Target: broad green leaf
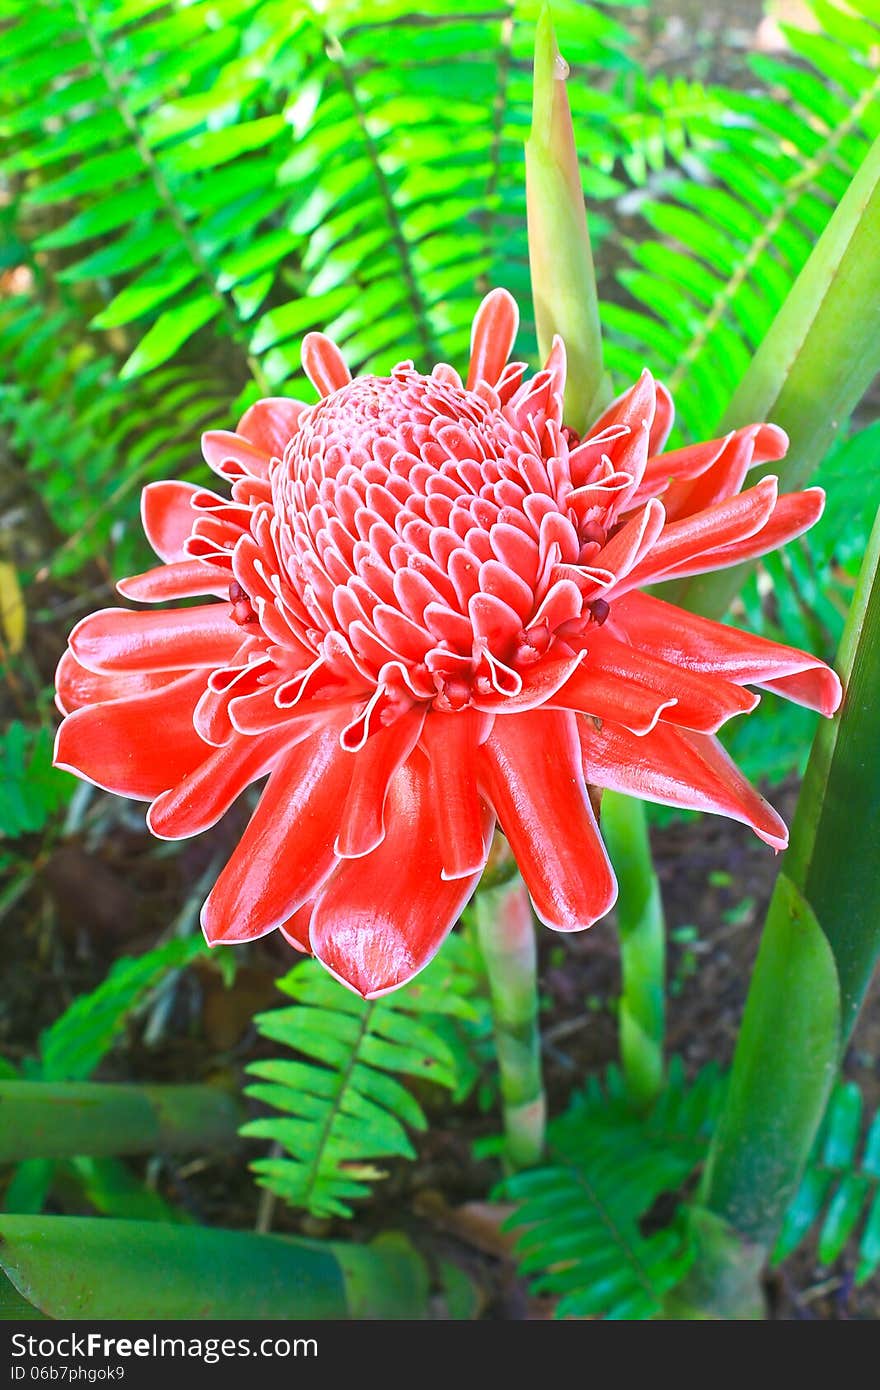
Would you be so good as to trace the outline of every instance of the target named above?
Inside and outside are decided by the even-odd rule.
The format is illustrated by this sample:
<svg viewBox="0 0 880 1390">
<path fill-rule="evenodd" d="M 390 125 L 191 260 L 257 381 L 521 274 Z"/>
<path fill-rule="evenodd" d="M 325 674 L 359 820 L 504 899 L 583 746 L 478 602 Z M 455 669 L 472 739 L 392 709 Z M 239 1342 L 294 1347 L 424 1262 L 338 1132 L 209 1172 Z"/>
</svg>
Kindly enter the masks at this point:
<svg viewBox="0 0 880 1390">
<path fill-rule="evenodd" d="M 772 471 L 778 473 L 783 491 L 797 488 L 809 479 L 880 367 L 880 259 L 875 252 L 880 231 L 880 142 L 878 138 L 853 180 L 777 316 L 727 408 L 719 432 L 759 420 L 771 420 L 787 431 L 791 441 L 788 461 L 755 469 L 752 479 Z M 666 586 L 664 597 L 710 616 L 719 617 L 743 583 L 744 567 L 740 566 Z"/>
<path fill-rule="evenodd" d="M 823 1113 L 838 1064 L 840 995 L 834 958 L 825 935 L 808 903 L 784 872 L 777 880 L 752 978 L 734 1059 L 726 1103 L 707 1160 L 700 1201 L 745 1237 L 762 1246 L 773 1240 L 783 1213 L 793 1195 Z"/>
<path fill-rule="evenodd" d="M 277 1236 L 115 1219 L 68 1217 L 37 1218 L 0 1215 L 0 1267 L 22 1297 L 51 1318 L 87 1320 L 307 1320 L 354 1317 L 418 1317 L 424 1314 L 426 1279 L 421 1262 L 409 1249 L 385 1250 L 328 1245 Z"/>
</svg>

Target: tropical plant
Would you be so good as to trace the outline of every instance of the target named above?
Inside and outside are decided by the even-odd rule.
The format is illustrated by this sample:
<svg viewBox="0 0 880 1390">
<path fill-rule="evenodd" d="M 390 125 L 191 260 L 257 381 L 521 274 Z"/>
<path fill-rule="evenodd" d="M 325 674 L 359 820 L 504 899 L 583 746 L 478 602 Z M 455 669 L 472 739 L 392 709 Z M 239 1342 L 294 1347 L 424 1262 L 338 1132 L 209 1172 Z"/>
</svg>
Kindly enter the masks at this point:
<svg viewBox="0 0 880 1390">
<path fill-rule="evenodd" d="M 760 1315 L 760 1268 L 811 1248 L 823 1269 L 844 1260 L 862 1286 L 880 1267 L 880 1128 L 854 1084 L 839 1081 L 844 1050 L 877 955 L 876 663 L 880 434 L 868 396 L 880 339 L 880 93 L 877 0 L 806 0 L 808 18 L 781 26 L 784 48 L 730 60 L 724 76 L 667 72 L 650 45 L 655 16 L 632 0 L 553 0 L 562 60 L 538 0 L 431 0 L 416 13 L 404 0 L 239 0 L 0 0 L 4 79 L 0 96 L 0 657 L 11 713 L 0 738 L 0 914 L 41 960 L 61 958 L 41 875 L 60 839 L 132 837 L 135 822 L 92 789 L 76 798 L 50 761 L 51 666 L 69 622 L 106 599 L 111 580 L 149 564 L 136 517 L 140 487 L 173 476 L 201 488 L 198 433 L 214 440 L 261 397 L 308 395 L 299 347 L 311 332 L 331 335 L 355 375 L 386 374 L 395 361 L 466 363 L 474 307 L 491 288 L 506 286 L 523 308 L 517 354 L 544 360 L 561 329 L 570 362 L 565 425 L 580 432 L 647 363 L 677 398 L 673 449 L 774 419 L 791 434 L 787 486 L 824 485 L 829 503 L 815 530 L 753 566 L 674 584 L 676 605 L 735 625 L 835 664 L 849 689 L 843 715 L 817 736 L 811 711 L 784 712 L 773 694 L 724 739 L 749 776 L 774 783 L 808 765 L 790 853 L 782 863 L 731 1071 L 665 1060 L 664 913 L 637 781 L 604 794 L 602 830 L 620 883 L 619 1063 L 551 1098 L 548 1146 L 535 949 L 527 897 L 497 844 L 479 891 L 436 960 L 404 990 L 364 1001 L 310 960 L 274 970 L 288 1002 L 259 1013 L 242 1051 L 244 1102 L 199 1075 L 178 1086 L 115 1080 L 126 1026 L 146 1009 L 165 1018 L 182 973 L 205 949 L 188 932 L 230 844 L 211 828 L 204 859 L 170 844 L 137 850 L 157 872 L 172 861 L 194 891 L 158 947 L 116 962 L 104 980 L 0 1066 L 5 1180 L 0 1240 L 0 1317 L 427 1317 L 438 1289 L 453 1317 L 474 1314 L 471 1280 L 393 1237 L 362 1245 L 376 1181 L 421 1153 L 429 1126 L 454 1105 L 484 1130 L 479 1151 L 506 1172 L 499 1188 L 521 1274 L 561 1317 L 644 1318 Z M 255 1235 L 201 1226 L 132 1156 L 232 1147 L 237 1129 L 263 1194 Z M 58 686 L 86 706 L 107 675 L 66 661 Z M 171 763 L 173 738 L 139 709 L 136 731 L 157 765 Z M 340 386 L 338 357 L 315 337 L 305 352 L 320 386 Z M 224 746 L 213 745 L 205 795 L 223 800 Z M 424 871 L 414 836 L 400 835 L 413 884 Z M 167 1278 L 147 1291 L 140 1276 L 145 1260 L 161 1260 Z M 559 96 L 566 68 L 575 150 Z M 246 631 L 251 594 L 229 595 Z M 556 809 L 555 856 L 571 829 Z M 293 944 L 306 945 L 296 919 L 281 924 Z M 267 1235 L 272 1220 L 310 1238 Z M 127 676 L 104 707 L 116 718 Z M 176 812 L 194 813 L 188 782 Z M 156 572 L 127 596 L 145 598 Z"/>
</svg>

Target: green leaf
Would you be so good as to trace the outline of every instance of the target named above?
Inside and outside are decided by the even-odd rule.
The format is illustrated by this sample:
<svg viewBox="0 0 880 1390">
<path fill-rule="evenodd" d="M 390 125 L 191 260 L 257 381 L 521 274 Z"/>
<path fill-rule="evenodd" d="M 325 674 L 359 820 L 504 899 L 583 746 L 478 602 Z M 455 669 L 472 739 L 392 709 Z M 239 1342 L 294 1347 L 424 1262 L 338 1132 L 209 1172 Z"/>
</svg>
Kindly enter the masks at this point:
<svg viewBox="0 0 880 1390">
<path fill-rule="evenodd" d="M 557 1317 L 649 1318 L 661 1315 L 667 1294 L 681 1282 L 695 1253 L 690 1229 L 676 1218 L 664 1229 L 646 1235 L 642 1227 L 661 1195 L 675 1193 L 687 1180 L 703 1157 L 722 1092 L 717 1072 L 707 1068 L 687 1087 L 680 1063 L 671 1065 L 667 1082 L 652 1110 L 640 1114 L 627 1103 L 622 1075 L 610 1068 L 603 1085 L 593 1080 L 549 1126 L 549 1163 L 507 1178 L 497 1194 L 517 1205 L 506 1226 L 516 1233 L 515 1254 L 534 1291 L 558 1297 Z"/>
<path fill-rule="evenodd" d="M 880 809 L 880 780 L 874 755 L 880 739 L 880 706 L 876 698 L 880 674 L 880 518 L 878 514 L 859 576 L 836 665 L 847 693 L 839 717 L 820 726 L 807 770 L 793 827 L 789 862 L 833 949 L 840 980 L 842 1007 L 841 1044 L 848 1038 L 880 951 L 880 860 L 876 852 L 876 827 Z"/>
<path fill-rule="evenodd" d="M 239 1114 L 233 1101 L 219 1089 L 205 1086 L 137 1086 L 82 1082 L 54 1083 L 43 1080 L 0 1081 L 0 1112 L 4 1120 L 0 1136 L 0 1163 L 78 1155 L 106 1156 L 126 1153 L 190 1151 L 215 1144 L 227 1144 L 235 1133 Z"/>
<path fill-rule="evenodd" d="M 122 1030 L 131 1011 L 170 971 L 180 969 L 206 950 L 203 938 L 199 935 L 186 939 L 174 939 L 140 957 L 119 959 L 113 966 L 106 980 L 89 994 L 78 997 L 60 1017 L 40 1036 L 40 1051 L 43 1075 L 50 1081 L 83 1080 L 90 1076 Z"/>
<path fill-rule="evenodd" d="M 151 1187 L 137 1178 L 130 1168 L 123 1162 L 114 1158 L 79 1157 L 72 1160 L 71 1169 L 82 1189 L 83 1196 L 97 1212 L 105 1216 L 125 1219 L 182 1222 L 187 1223 L 191 1220 L 183 1211 L 172 1207 Z"/>
<path fill-rule="evenodd" d="M 426 1280 L 420 1260 L 408 1250 L 384 1250 L 325 1245 L 283 1237 L 149 1222 L 73 1217 L 36 1218 L 7 1215 L 0 1217 L 0 1266 L 21 1296 L 51 1318 L 87 1320 L 302 1320 L 352 1317 L 416 1317 L 423 1315 Z M 145 1278 L 145 1270 L 161 1271 L 161 1277 Z"/>
<path fill-rule="evenodd" d="M 376 1163 L 387 1158 L 416 1156 L 407 1130 L 424 1130 L 428 1124 L 421 1105 L 400 1078 L 424 1077 L 455 1092 L 463 1088 L 457 1053 L 438 1026 L 441 1020 L 461 1030 L 482 1031 L 486 1024 L 487 1003 L 473 1000 L 478 963 L 466 940 L 453 936 L 437 959 L 412 984 L 378 1001 L 365 1001 L 343 987 L 315 961 L 301 962 L 279 984 L 283 992 L 297 1001 L 295 1006 L 260 1014 L 256 1021 L 261 1034 L 294 1049 L 302 1056 L 254 1062 L 247 1071 L 259 1080 L 246 1093 L 282 1113 L 245 1124 L 241 1134 L 279 1144 L 285 1156 L 258 1159 L 251 1165 L 259 1181 L 290 1203 L 323 1217 L 352 1215 L 351 1201 L 369 1195 L 369 1184 L 386 1175 Z M 469 1071 L 468 1085 L 477 1078 Z"/>
<path fill-rule="evenodd" d="M 771 465 L 784 491 L 799 487 L 809 478 L 880 367 L 880 259 L 873 253 L 880 233 L 880 141 L 879 137 L 851 184 L 767 334 L 726 411 L 721 427 L 722 432 L 756 420 L 772 420 L 788 432 L 791 442 L 788 462 Z M 709 616 L 720 616 L 743 582 L 743 566 L 680 582 L 666 597 Z M 772 471 L 768 464 L 752 473 L 755 479 Z"/>
<path fill-rule="evenodd" d="M 121 380 L 130 380 L 160 365 L 172 357 L 191 336 L 220 313 L 222 306 L 212 294 L 205 294 L 164 312 L 141 341 L 122 367 L 120 374 Z"/>
<path fill-rule="evenodd" d="M 773 1240 L 807 1159 L 837 1069 L 840 1019 L 840 996 L 834 958 L 826 938 L 809 905 L 784 872 L 777 880 L 752 978 L 734 1059 L 726 1103 L 711 1147 L 703 1182 L 702 1202 L 753 1243 L 767 1245 Z"/>
</svg>

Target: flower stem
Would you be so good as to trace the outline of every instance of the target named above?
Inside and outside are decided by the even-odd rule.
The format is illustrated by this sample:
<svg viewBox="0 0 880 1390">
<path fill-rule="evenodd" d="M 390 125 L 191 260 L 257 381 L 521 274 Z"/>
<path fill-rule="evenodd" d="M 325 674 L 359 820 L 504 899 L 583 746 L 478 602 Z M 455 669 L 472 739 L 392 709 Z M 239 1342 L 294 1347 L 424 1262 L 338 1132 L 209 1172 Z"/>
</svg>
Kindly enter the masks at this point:
<svg viewBox="0 0 880 1390">
<path fill-rule="evenodd" d="M 529 897 L 518 875 L 499 886 L 479 892 L 476 901 L 476 923 L 478 940 L 488 974 L 501 1088 L 505 1138 L 504 1162 L 509 1171 L 537 1164 L 544 1150 L 546 1107 L 541 1070 L 535 936 Z"/>
<path fill-rule="evenodd" d="M 652 863 L 644 804 L 635 798 L 608 791 L 602 795 L 602 831 L 619 883 L 617 913 L 621 954 L 622 988 L 619 1008 L 621 1061 L 627 1089 L 631 1102 L 640 1109 L 650 1107 L 662 1087 L 665 1014 L 665 929 L 659 885 Z"/>
</svg>

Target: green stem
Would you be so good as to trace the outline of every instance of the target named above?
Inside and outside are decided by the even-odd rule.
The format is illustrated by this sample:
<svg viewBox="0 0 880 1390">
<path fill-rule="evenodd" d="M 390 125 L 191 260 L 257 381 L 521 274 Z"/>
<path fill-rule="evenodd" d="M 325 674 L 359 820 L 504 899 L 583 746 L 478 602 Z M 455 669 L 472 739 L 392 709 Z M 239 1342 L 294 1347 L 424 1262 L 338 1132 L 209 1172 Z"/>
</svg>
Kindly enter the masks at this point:
<svg viewBox="0 0 880 1390">
<path fill-rule="evenodd" d="M 59 1320 L 208 1320 L 219 1321 L 279 1319 L 369 1319 L 422 1320 L 431 1315 L 431 1282 L 428 1269 L 420 1254 L 401 1236 L 382 1237 L 367 1246 L 166 1223 L 61 1216 L 41 1217 L 1 1215 L 0 1220 L 0 1316 L 5 1303 L 16 1317 L 34 1318 L 43 1315 Z M 441 1262 L 433 1272 L 450 1318 L 474 1317 L 476 1296 L 468 1278 L 455 1268 Z"/>
<path fill-rule="evenodd" d="M 241 1115 L 233 1099 L 219 1089 L 205 1085 L 141 1086 L 94 1083 L 65 1083 L 0 1081 L 0 1162 L 15 1162 L 32 1158 L 54 1158 L 78 1155 L 105 1156 L 140 1153 L 197 1151 L 235 1143 Z"/>
<path fill-rule="evenodd" d="M 653 868 L 644 803 L 635 798 L 608 791 L 603 793 L 601 821 L 603 834 L 618 880 L 617 918 L 620 938 L 622 985 L 619 1010 L 621 1059 L 625 1081 L 631 1101 L 637 1108 L 649 1108 L 662 1088 L 665 1015 L 665 927 L 658 879 Z"/>
<path fill-rule="evenodd" d="M 545 1139 L 546 1102 L 543 1088 L 538 1021 L 537 968 L 535 935 L 529 899 L 521 879 L 517 876 L 502 885 L 479 893 L 476 900 L 476 922 L 478 939 L 488 973 L 501 1088 L 505 1138 L 505 1164 L 513 1171 L 536 1164 L 542 1156 Z"/>
</svg>

